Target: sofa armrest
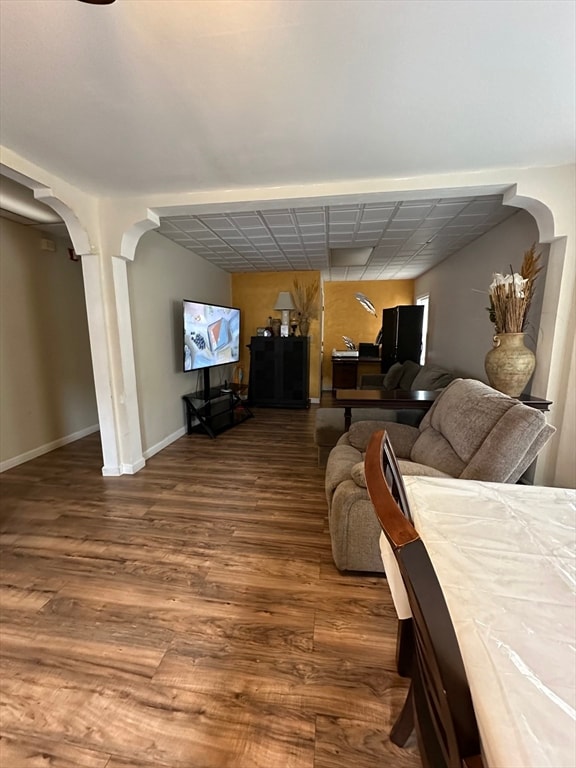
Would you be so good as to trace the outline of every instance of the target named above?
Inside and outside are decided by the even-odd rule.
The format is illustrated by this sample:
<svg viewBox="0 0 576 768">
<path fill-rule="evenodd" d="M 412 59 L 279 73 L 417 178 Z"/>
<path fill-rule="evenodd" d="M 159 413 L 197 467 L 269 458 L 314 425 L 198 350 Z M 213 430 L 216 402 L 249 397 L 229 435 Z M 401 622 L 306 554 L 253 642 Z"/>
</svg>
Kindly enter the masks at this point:
<svg viewBox="0 0 576 768">
<path fill-rule="evenodd" d="M 361 421 L 352 424 L 347 434 L 349 444 L 364 454 L 369 440 L 373 432 L 383 429 L 387 430 L 394 452 L 398 458 L 410 458 L 411 450 L 419 435 L 419 430 L 415 427 L 394 422 L 378 421 Z"/>
<path fill-rule="evenodd" d="M 363 459 L 362 453 L 350 445 L 337 444 L 331 451 L 329 455 L 326 467 L 325 480 L 325 488 L 327 501 L 330 508 L 333 495 L 339 484 L 347 480 L 350 480 L 352 467 Z"/>
</svg>

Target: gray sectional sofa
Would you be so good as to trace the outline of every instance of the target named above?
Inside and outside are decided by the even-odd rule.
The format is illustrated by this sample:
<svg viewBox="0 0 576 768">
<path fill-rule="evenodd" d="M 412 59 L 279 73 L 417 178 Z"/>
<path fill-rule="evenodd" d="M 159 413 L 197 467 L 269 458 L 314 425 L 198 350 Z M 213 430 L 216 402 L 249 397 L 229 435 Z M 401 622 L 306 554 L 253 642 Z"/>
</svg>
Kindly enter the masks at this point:
<svg viewBox="0 0 576 768">
<path fill-rule="evenodd" d="M 403 475 L 423 475 L 515 483 L 530 465 L 556 429 L 547 423 L 543 413 L 497 391 L 479 381 L 468 379 L 455 379 L 439 396 L 417 427 L 382 420 L 356 422 L 339 439 L 330 453 L 326 469 L 325 484 L 329 513 L 329 524 L 334 562 L 339 570 L 383 572 L 379 546 L 380 528 L 366 490 L 363 469 L 364 452 L 371 434 L 378 429 L 386 429 Z"/>
<path fill-rule="evenodd" d="M 445 387 L 456 377 L 454 373 L 434 365 L 420 365 L 412 361 L 401 363 L 395 363 L 386 374 L 364 376 L 362 380 L 362 388 L 402 389 L 407 390 L 437 390 Z M 316 415 L 315 440 L 318 450 L 318 467 L 325 467 L 330 452 L 345 431 L 343 408 L 319 408 Z M 424 415 L 424 411 L 416 410 L 391 410 L 374 408 L 368 409 L 358 408 L 352 410 L 352 423 L 362 420 L 379 420 L 409 424 L 415 427 Z"/>
</svg>

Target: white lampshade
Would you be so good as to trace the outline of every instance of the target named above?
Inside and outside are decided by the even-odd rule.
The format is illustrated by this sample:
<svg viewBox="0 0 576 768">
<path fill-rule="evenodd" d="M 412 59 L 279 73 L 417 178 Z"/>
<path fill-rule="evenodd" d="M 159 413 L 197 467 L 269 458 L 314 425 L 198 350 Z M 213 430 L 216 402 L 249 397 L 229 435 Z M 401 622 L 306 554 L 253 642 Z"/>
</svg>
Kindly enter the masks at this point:
<svg viewBox="0 0 576 768">
<path fill-rule="evenodd" d="M 282 311 L 282 318 L 281 322 L 280 335 L 285 337 L 289 335 L 289 318 L 291 310 L 296 309 L 290 292 L 286 291 L 281 291 L 279 294 L 273 309 Z"/>
<path fill-rule="evenodd" d="M 287 311 L 295 309 L 295 306 L 290 292 L 286 291 L 282 291 L 278 293 L 278 297 L 274 306 L 274 310 L 283 310 Z"/>
</svg>

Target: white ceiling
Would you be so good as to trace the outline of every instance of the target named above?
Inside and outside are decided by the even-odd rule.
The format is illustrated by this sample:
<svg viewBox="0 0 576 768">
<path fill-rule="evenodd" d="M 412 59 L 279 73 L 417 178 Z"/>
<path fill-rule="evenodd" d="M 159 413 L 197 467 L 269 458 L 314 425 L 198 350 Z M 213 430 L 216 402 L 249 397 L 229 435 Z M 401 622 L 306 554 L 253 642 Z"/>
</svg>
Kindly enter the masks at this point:
<svg viewBox="0 0 576 768">
<path fill-rule="evenodd" d="M 491 168 L 559 165 L 575 162 L 575 48 L 576 4 L 573 0 L 377 0 L 118 0 L 109 6 L 93 6 L 73 0 L 0 0 L 0 136 L 1 144 L 85 191 L 109 197 L 222 190 L 224 200 L 235 189 L 288 186 L 416 176 Z M 440 199 L 335 207 L 320 198 L 316 209 L 247 212 L 203 218 L 202 255 L 229 269 L 280 268 L 279 264 L 327 266 L 326 253 L 330 245 L 374 244 L 375 250 L 365 274 L 408 276 L 449 252 L 509 212 L 491 199 L 465 202 L 454 218 L 441 214 L 460 201 Z M 174 218 L 162 222 L 163 232 L 190 248 L 193 231 Z M 493 221 L 472 212 L 492 207 Z M 211 226 L 217 218 L 226 219 L 221 228 Z"/>
</svg>

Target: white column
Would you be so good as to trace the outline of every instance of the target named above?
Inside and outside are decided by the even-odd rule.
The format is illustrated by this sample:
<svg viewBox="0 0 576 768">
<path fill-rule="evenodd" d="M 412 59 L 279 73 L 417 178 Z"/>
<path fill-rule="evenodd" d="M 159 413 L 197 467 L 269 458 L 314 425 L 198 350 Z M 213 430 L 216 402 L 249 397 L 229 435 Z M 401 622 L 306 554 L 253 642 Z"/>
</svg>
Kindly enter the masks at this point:
<svg viewBox="0 0 576 768">
<path fill-rule="evenodd" d="M 81 259 L 83 275 L 89 334 L 102 448 L 103 460 L 102 475 L 121 475 L 119 449 L 116 433 L 116 423 L 112 385 L 112 374 L 110 362 L 108 338 L 106 327 L 104 294 L 100 270 L 100 257 L 96 254 L 86 254 Z"/>
<path fill-rule="evenodd" d="M 118 341 L 119 362 L 122 386 L 118 396 L 118 436 L 120 447 L 122 473 L 133 474 L 146 465 L 143 455 L 137 393 L 131 320 L 126 261 L 120 257 L 113 257 L 112 260 Z"/>
</svg>

